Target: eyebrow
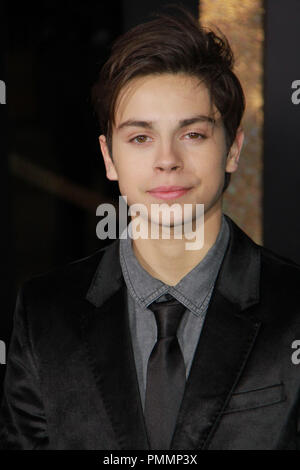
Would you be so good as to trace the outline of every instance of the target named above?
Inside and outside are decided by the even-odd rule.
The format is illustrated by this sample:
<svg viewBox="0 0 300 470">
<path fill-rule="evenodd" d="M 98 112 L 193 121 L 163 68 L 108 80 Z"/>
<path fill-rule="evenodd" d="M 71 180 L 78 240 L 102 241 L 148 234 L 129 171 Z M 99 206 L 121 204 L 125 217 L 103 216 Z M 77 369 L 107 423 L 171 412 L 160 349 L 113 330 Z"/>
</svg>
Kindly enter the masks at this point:
<svg viewBox="0 0 300 470">
<path fill-rule="evenodd" d="M 202 115 L 197 115 L 190 118 L 184 119 L 179 121 L 178 129 L 200 122 L 205 122 L 214 125 L 216 121 L 215 120 L 215 119 L 210 116 Z M 151 121 L 147 121 L 132 119 L 128 119 L 130 120 L 125 121 L 118 126 L 116 130 L 120 130 L 126 127 L 140 127 L 148 129 L 153 129 L 153 122 Z"/>
</svg>

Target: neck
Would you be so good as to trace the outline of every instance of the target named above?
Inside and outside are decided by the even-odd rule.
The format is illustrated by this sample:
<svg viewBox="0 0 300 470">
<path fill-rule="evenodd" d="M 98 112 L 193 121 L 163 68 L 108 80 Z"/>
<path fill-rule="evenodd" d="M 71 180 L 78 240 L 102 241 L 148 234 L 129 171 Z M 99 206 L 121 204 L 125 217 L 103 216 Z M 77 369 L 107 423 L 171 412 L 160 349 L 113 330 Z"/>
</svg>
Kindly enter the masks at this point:
<svg viewBox="0 0 300 470">
<path fill-rule="evenodd" d="M 191 242 L 183 236 L 181 240 L 173 238 L 169 239 L 150 239 L 152 238 L 144 239 L 140 238 L 132 240 L 133 251 L 140 264 L 149 274 L 167 284 L 174 286 L 203 259 L 216 240 L 221 227 L 222 212 L 220 208 L 212 213 L 208 213 L 204 214 L 204 242 L 202 248 L 195 250 L 186 250 L 186 243 Z"/>
</svg>

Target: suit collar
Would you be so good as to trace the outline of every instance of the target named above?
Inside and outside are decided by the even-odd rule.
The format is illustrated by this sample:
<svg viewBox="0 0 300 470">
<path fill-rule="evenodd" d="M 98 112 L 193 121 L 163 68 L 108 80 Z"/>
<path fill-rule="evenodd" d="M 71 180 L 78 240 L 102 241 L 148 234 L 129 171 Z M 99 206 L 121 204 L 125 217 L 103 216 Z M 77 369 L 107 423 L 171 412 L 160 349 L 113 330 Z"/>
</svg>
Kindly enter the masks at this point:
<svg viewBox="0 0 300 470">
<path fill-rule="evenodd" d="M 235 224 L 231 218 L 225 215 L 230 227 L 230 236 L 229 245 L 219 272 L 217 280 L 217 288 L 224 297 L 231 302 L 237 305 L 240 310 L 246 309 L 259 301 L 260 272 L 261 256 L 260 247 L 255 243 Z"/>
<path fill-rule="evenodd" d="M 124 281 L 123 279 L 119 256 L 119 239 L 117 239 L 109 245 L 103 250 L 103 254 L 96 271 L 86 296 L 86 299 L 94 305 L 99 307 L 103 304 L 115 293 L 120 289 Z"/>
<path fill-rule="evenodd" d="M 259 301 L 260 267 L 260 249 L 233 221 L 230 217 L 224 214 L 230 228 L 230 237 L 226 252 L 220 269 L 216 281 L 217 288 L 224 298 L 237 305 L 243 310 Z M 124 282 L 122 272 L 119 255 L 119 246 L 120 240 L 118 238 L 107 247 L 106 247 L 88 291 L 86 298 L 95 306 L 101 306 L 112 295 L 119 289 Z"/>
</svg>

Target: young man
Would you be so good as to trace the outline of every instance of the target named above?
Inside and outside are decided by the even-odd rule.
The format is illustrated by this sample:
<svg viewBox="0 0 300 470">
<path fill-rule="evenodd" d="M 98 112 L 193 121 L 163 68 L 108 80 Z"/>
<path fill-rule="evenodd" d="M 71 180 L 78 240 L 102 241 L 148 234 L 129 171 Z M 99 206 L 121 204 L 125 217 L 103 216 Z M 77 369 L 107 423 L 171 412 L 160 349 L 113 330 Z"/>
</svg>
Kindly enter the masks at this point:
<svg viewBox="0 0 300 470">
<path fill-rule="evenodd" d="M 222 197 L 231 173 L 237 170 L 243 139 L 240 124 L 244 109 L 244 97 L 240 83 L 232 71 L 233 57 L 227 41 L 201 28 L 189 14 L 182 12 L 180 16 L 161 16 L 130 31 L 118 39 L 93 91 L 102 131 L 99 139 L 108 179 L 118 181 L 121 195 L 126 196 L 128 205 L 140 204 L 143 208 L 139 217 L 145 228 L 156 225 L 160 231 L 158 237 L 117 239 L 96 254 L 24 284 L 18 298 L 8 361 L 1 418 L 1 440 L 3 448 L 26 449 L 300 449 L 299 406 L 300 376 L 294 348 L 300 338 L 300 319 L 297 293 L 300 280 L 299 267 L 255 244 L 222 210 Z M 198 228 L 197 205 L 204 204 L 204 244 L 196 249 L 185 249 L 190 233 L 175 238 L 175 230 L 186 223 L 181 211 L 187 204 L 193 208 L 188 221 Z M 153 204 L 177 204 L 169 220 L 151 213 Z M 164 225 L 170 225 L 170 238 L 162 238 Z"/>
</svg>

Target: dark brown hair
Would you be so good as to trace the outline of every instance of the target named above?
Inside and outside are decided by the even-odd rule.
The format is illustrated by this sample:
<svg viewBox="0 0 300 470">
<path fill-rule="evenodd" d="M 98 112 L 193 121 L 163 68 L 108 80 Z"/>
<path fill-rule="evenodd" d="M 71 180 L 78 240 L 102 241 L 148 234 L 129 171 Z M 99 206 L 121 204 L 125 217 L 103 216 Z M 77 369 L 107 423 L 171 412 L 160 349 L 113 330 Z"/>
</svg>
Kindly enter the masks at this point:
<svg viewBox="0 0 300 470">
<path fill-rule="evenodd" d="M 109 151 L 112 157 L 112 126 L 115 122 L 115 105 L 121 89 L 133 78 L 153 74 L 170 73 L 174 74 L 181 73 L 197 77 L 207 86 L 212 102 L 220 112 L 224 125 L 228 152 L 234 140 L 245 108 L 245 97 L 240 83 L 233 71 L 234 59 L 232 51 L 226 37 L 220 32 L 216 34 L 211 30 L 202 27 L 196 18 L 183 7 L 172 7 L 172 13 L 157 13 L 152 20 L 138 25 L 121 36 L 113 43 L 110 57 L 103 66 L 100 72 L 99 77 L 92 90 L 92 99 L 99 121 L 101 133 L 106 136 Z M 226 173 L 223 191 L 227 188 L 230 181 L 230 173 Z"/>
</svg>

